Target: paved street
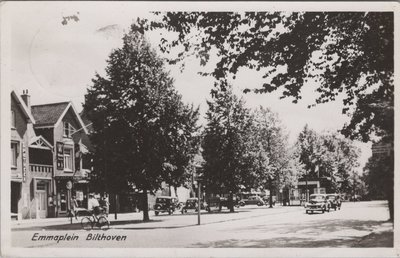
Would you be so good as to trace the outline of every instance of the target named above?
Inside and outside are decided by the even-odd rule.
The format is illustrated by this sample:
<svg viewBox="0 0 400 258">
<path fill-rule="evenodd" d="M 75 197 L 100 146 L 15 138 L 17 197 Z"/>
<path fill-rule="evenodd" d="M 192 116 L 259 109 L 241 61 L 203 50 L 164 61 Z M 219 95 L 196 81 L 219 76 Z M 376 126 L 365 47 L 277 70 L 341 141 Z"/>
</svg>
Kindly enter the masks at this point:
<svg viewBox="0 0 400 258">
<path fill-rule="evenodd" d="M 272 209 L 266 207 L 248 206 L 239 209 L 233 214 L 227 212 L 210 214 L 202 213 L 201 219 L 202 225 L 197 226 L 197 217 L 195 213 L 184 215 L 177 213 L 171 216 L 167 215 L 156 216 L 151 212 L 151 221 L 146 223 L 141 222 L 141 214 L 120 214 L 117 221 L 112 220 L 113 215 L 110 215 L 111 229 L 106 231 L 98 230 L 84 231 L 77 222 L 71 225 L 67 223 L 67 219 L 58 219 L 13 223 L 12 238 L 12 246 L 33 247 L 158 247 L 184 247 L 188 248 L 215 247 L 365 247 L 393 247 L 393 224 L 388 222 L 387 202 L 375 201 L 373 202 L 345 202 L 342 206 L 342 210 L 321 214 L 306 215 L 303 207 L 286 207 L 278 206 Z M 72 241 L 31 241 L 35 233 L 47 236 L 70 235 L 80 239 Z M 89 234 L 97 234 L 109 236 L 127 236 L 125 241 L 86 240 Z"/>
</svg>

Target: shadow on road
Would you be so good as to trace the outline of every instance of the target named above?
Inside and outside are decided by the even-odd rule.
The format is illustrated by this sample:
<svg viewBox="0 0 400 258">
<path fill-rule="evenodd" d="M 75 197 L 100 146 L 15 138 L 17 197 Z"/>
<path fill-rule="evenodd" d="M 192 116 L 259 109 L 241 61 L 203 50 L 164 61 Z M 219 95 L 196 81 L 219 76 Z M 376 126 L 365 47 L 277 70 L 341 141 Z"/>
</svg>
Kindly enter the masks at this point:
<svg viewBox="0 0 400 258">
<path fill-rule="evenodd" d="M 393 247 L 393 224 L 387 221 L 378 221 L 370 220 L 366 221 L 354 220 L 336 220 L 332 219 L 323 221 L 312 221 L 300 223 L 282 223 L 270 225 L 255 225 L 251 227 L 245 226 L 241 228 L 237 228 L 233 231 L 226 230 L 230 234 L 251 232 L 255 234 L 265 234 L 266 239 L 232 239 L 221 241 L 204 242 L 195 244 L 191 247 L 217 247 L 221 248 L 228 247 L 261 247 L 265 248 L 270 247 L 275 247 L 279 248 L 288 247 L 296 248 L 325 247 Z M 385 231 L 377 233 L 371 233 L 376 229 L 382 229 L 383 227 Z M 269 237 L 275 235 L 287 235 L 287 237 Z M 368 234 L 367 236 L 359 237 L 364 234 Z"/>
</svg>

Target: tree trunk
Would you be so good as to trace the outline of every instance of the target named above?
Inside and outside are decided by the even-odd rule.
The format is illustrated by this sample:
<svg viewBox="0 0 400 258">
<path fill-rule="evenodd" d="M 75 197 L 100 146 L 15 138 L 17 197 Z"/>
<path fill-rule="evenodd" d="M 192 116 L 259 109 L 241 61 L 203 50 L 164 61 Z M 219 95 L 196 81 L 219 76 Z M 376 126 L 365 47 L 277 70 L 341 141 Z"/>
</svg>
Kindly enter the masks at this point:
<svg viewBox="0 0 400 258">
<path fill-rule="evenodd" d="M 230 212 L 234 212 L 235 211 L 234 208 L 233 196 L 233 192 L 230 192 L 228 203 L 230 211 Z"/>
<path fill-rule="evenodd" d="M 142 204 L 143 208 L 142 206 L 143 214 L 143 221 L 149 221 L 149 217 L 148 202 L 147 189 L 143 189 L 142 198 Z"/>
<path fill-rule="evenodd" d="M 175 185 L 174 188 L 175 197 L 177 197 L 179 201 L 178 193 L 177 195 L 177 188 Z"/>
<path fill-rule="evenodd" d="M 270 193 L 269 200 L 269 207 L 272 208 L 273 208 L 273 203 L 272 188 L 272 179 L 269 179 L 269 189 Z"/>
</svg>

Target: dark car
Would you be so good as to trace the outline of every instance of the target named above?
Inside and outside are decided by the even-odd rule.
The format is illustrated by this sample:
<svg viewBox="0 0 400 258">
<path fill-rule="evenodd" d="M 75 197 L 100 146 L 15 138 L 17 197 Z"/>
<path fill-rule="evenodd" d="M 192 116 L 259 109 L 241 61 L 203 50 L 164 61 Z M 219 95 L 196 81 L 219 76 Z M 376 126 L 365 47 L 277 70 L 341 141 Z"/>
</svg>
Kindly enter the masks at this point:
<svg viewBox="0 0 400 258">
<path fill-rule="evenodd" d="M 227 197 L 221 197 L 217 196 L 215 197 L 210 197 L 207 199 L 207 203 L 206 210 L 209 212 L 216 210 L 221 211 L 223 207 L 229 208 L 229 198 Z M 238 208 L 240 207 L 240 203 L 239 199 L 235 196 L 233 196 L 233 205 Z"/>
<path fill-rule="evenodd" d="M 156 202 L 154 206 L 154 211 L 156 216 L 160 213 L 164 213 L 173 214 L 176 208 L 177 208 L 178 200 L 177 198 L 168 196 L 160 196 L 156 198 Z"/>
<path fill-rule="evenodd" d="M 323 213 L 326 211 L 329 212 L 330 208 L 330 202 L 325 194 L 314 194 L 310 195 L 310 200 L 305 205 L 305 207 L 307 215 L 310 211 L 312 213 L 315 211 L 319 211 Z"/>
<path fill-rule="evenodd" d="M 260 206 L 265 205 L 265 203 L 263 199 L 259 196 L 249 196 L 248 198 L 240 200 L 239 204 L 242 206 L 247 205 L 255 205 Z"/>
<path fill-rule="evenodd" d="M 181 210 L 182 215 L 183 214 L 188 212 L 188 210 L 194 210 L 196 213 L 198 210 L 198 198 L 189 198 L 184 205 Z M 206 203 L 202 201 L 200 202 L 201 210 L 203 209 L 203 210 L 207 208 L 207 203 Z"/>
<path fill-rule="evenodd" d="M 331 208 L 335 210 L 336 212 L 337 208 L 339 211 L 341 208 L 341 199 L 340 195 L 336 194 L 327 194 L 327 197 L 330 202 L 330 204 Z"/>
<path fill-rule="evenodd" d="M 265 204 L 266 205 L 268 206 L 270 202 L 270 198 L 269 196 L 266 196 L 262 197 L 262 198 Z M 273 196 L 272 199 L 272 205 L 274 206 L 276 203 L 276 196 Z"/>
</svg>

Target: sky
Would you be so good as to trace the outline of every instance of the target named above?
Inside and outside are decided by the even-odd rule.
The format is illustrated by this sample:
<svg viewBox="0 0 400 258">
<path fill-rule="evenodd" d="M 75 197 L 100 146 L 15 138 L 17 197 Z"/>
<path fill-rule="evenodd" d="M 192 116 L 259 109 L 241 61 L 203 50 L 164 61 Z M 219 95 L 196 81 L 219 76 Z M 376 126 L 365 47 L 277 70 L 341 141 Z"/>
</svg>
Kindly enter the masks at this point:
<svg viewBox="0 0 400 258">
<path fill-rule="evenodd" d="M 6 16 L 2 17 L 6 45 L 9 49 L 7 58 L 10 64 L 7 75 L 9 84 L 18 94 L 22 94 L 22 90 L 28 89 L 31 96 L 32 105 L 71 100 L 77 109 L 81 110 L 86 90 L 91 84 L 91 80 L 96 72 L 103 75 L 107 59 L 112 50 L 121 46 L 123 33 L 128 31 L 131 23 L 138 17 L 152 17 L 143 7 L 131 2 L 106 3 L 99 2 L 7 2 L 5 8 Z M 262 73 L 250 70 L 241 70 L 236 79 L 231 82 L 236 92 L 243 97 L 248 107 L 265 106 L 278 113 L 289 134 L 289 143 L 294 143 L 300 131 L 306 124 L 317 132 L 334 131 L 342 128 L 344 124 L 349 121 L 349 117 L 343 115 L 341 110 L 342 102 L 338 101 L 319 105 L 308 110 L 307 105 L 314 103 L 315 97 L 314 89 L 316 85 L 311 84 L 305 85 L 302 95 L 303 99 L 294 105 L 290 99 L 279 99 L 281 92 L 274 92 L 270 94 L 242 94 L 241 89 L 260 86 L 262 82 Z M 202 77 L 196 73 L 202 69 L 199 65 L 197 60 L 188 60 L 184 72 L 180 72 L 178 66 L 167 66 L 175 80 L 175 86 L 185 102 L 199 105 L 202 116 L 207 109 L 206 100 L 211 98 L 209 94 L 214 82 L 212 78 Z M 362 153 L 360 160 L 361 166 L 356 170 L 360 171 L 371 154 L 371 144 L 356 142 L 357 146 L 361 148 Z M 77 15 L 79 22 L 69 21 L 67 25 L 61 24 L 63 16 Z M 148 38 L 155 48 L 157 43 L 158 35 L 152 34 Z M 203 117 L 199 120 L 204 123 Z"/>
</svg>

